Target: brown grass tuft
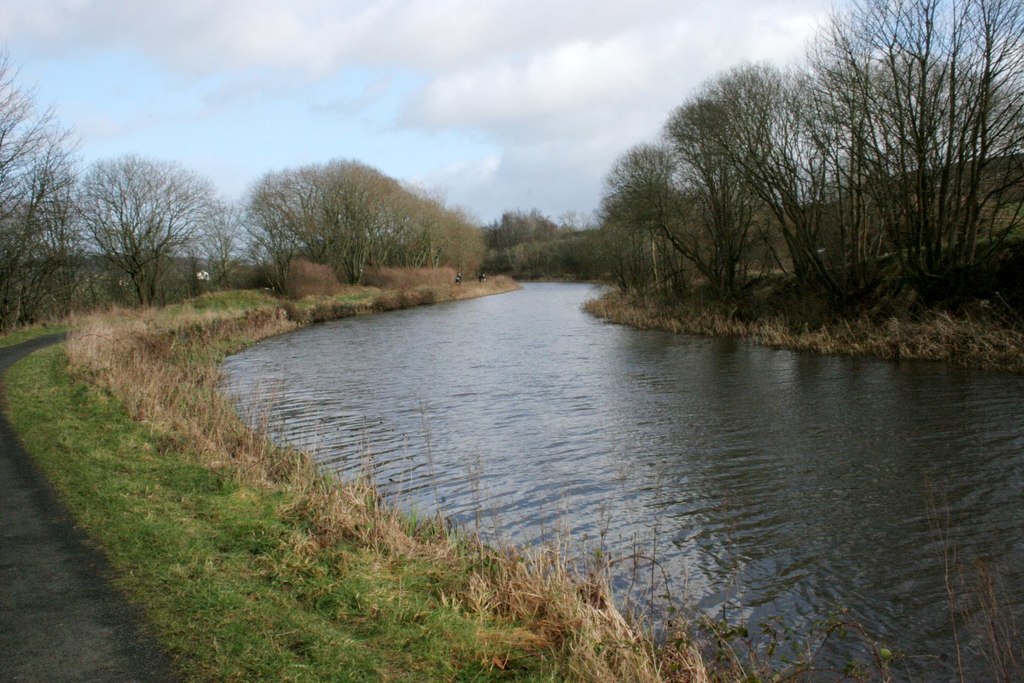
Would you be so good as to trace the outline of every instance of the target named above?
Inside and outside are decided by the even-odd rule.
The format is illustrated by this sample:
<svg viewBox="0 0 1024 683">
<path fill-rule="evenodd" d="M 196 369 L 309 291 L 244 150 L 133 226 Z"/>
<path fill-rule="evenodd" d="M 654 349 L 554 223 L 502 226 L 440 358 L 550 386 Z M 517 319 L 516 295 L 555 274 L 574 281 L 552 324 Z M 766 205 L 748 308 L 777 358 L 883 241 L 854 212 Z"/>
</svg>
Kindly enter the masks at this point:
<svg viewBox="0 0 1024 683">
<path fill-rule="evenodd" d="M 285 291 L 288 297 L 295 299 L 301 299 L 312 296 L 331 296 L 341 293 L 342 287 L 333 271 L 329 266 L 313 263 L 303 259 L 295 259 L 290 262 L 288 275 L 285 285 Z"/>
</svg>

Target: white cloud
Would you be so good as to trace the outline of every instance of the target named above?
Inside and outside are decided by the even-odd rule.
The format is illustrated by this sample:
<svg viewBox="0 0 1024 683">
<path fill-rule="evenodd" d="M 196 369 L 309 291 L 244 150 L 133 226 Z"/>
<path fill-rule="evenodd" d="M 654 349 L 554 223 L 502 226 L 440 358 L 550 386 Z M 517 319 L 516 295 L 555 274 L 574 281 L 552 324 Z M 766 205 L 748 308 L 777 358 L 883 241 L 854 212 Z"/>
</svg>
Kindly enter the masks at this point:
<svg viewBox="0 0 1024 683">
<path fill-rule="evenodd" d="M 136 47 L 162 63 L 200 73 L 258 66 L 297 69 L 316 76 L 356 63 L 380 66 L 401 66 L 441 72 L 496 58 L 527 58 L 575 44 L 605 45 L 626 33 L 643 33 L 686 20 L 707 35 L 727 36 L 747 24 L 776 17 L 780 26 L 792 25 L 792 18 L 815 15 L 824 8 L 823 0 L 779 0 L 767 3 L 751 0 L 679 2 L 675 0 L 590 0 L 384 0 L 368 3 L 355 0 L 222 0 L 212 3 L 207 0 L 32 0 L 0 0 L 0 32 L 7 35 L 30 34 L 52 51 L 72 52 L 78 49 L 105 49 L 113 45 Z"/>
<path fill-rule="evenodd" d="M 788 60 L 798 53 L 819 19 L 829 10 L 828 0 L 693 0 L 381 0 L 369 3 L 356 0 L 224 0 L 214 3 L 203 0 L 0 0 L 0 33 L 44 58 L 73 60 L 78 55 L 118 51 L 141 56 L 170 73 L 166 78 L 187 91 L 190 82 L 208 107 L 222 113 L 237 107 L 241 118 L 254 108 L 288 100 L 302 101 L 313 116 L 345 118 L 400 111 L 396 119 L 378 122 L 374 129 L 388 135 L 399 129 L 480 139 L 501 154 L 470 157 L 463 167 L 419 161 L 423 176 L 447 180 L 453 195 L 476 192 L 490 203 L 501 197 L 516 206 L 540 197 L 593 197 L 613 158 L 633 144 L 654 136 L 667 116 L 702 80 L 739 61 Z M 288 125 L 321 125 L 297 120 Z M 453 186 L 465 181 L 465 193 Z M 373 106 L 386 98 L 389 107 Z M 357 71 L 361 78 L 342 78 Z"/>
<path fill-rule="evenodd" d="M 600 44 L 577 41 L 566 43 L 533 56 L 522 64 L 507 63 L 500 60 L 437 77 L 425 89 L 413 106 L 417 110 L 413 116 L 423 123 L 437 126 L 486 124 L 536 118 L 592 106 L 600 106 L 610 96 L 620 97 L 633 95 L 647 68 L 631 39 L 616 39 Z"/>
<path fill-rule="evenodd" d="M 497 127 L 516 122 L 539 122 L 541 126 L 552 117 L 594 118 L 592 113 L 627 112 L 637 108 L 660 107 L 662 117 L 696 85 L 720 69 L 744 60 L 783 60 L 797 54 L 813 26 L 814 14 L 777 14 L 764 10 L 754 11 L 754 3 L 727 3 L 723 6 L 698 5 L 693 9 L 665 16 L 659 26 L 622 27 L 618 33 L 596 40 L 574 37 L 528 53 L 495 53 L 488 58 L 434 74 L 420 94 L 408 104 L 407 119 L 420 125 Z M 735 12 L 732 4 L 752 4 L 751 12 Z"/>
<path fill-rule="evenodd" d="M 793 14 L 753 3 L 699 4 L 663 17 L 658 25 L 625 26 L 598 39 L 567 39 L 527 53 L 498 54 L 435 75 L 407 105 L 403 119 L 410 124 L 441 129 L 464 128 L 479 130 L 506 149 L 501 164 L 490 177 L 487 200 L 520 198 L 509 206 L 527 203 L 555 212 L 558 206 L 582 211 L 597 206 L 602 177 L 617 156 L 633 144 L 656 137 L 666 117 L 699 83 L 731 65 L 744 61 L 772 60 L 780 63 L 799 54 L 818 16 L 803 7 Z"/>
</svg>

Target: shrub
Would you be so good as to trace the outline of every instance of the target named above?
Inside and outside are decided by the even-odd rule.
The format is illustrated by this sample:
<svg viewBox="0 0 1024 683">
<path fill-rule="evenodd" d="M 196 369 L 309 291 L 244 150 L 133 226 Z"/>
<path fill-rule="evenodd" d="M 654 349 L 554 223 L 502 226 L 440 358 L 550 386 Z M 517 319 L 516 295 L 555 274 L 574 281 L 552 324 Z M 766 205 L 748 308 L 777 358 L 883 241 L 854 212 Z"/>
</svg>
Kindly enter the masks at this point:
<svg viewBox="0 0 1024 683">
<path fill-rule="evenodd" d="M 329 266 L 312 263 L 303 259 L 294 259 L 289 266 L 289 273 L 285 283 L 285 292 L 291 299 L 300 299 L 311 296 L 333 296 L 343 290 L 335 275 Z"/>
<path fill-rule="evenodd" d="M 455 269 L 450 267 L 430 268 L 413 268 L 381 267 L 366 270 L 362 279 L 365 284 L 383 289 L 408 290 L 423 286 L 430 286 L 439 287 L 454 283 L 456 275 Z"/>
</svg>

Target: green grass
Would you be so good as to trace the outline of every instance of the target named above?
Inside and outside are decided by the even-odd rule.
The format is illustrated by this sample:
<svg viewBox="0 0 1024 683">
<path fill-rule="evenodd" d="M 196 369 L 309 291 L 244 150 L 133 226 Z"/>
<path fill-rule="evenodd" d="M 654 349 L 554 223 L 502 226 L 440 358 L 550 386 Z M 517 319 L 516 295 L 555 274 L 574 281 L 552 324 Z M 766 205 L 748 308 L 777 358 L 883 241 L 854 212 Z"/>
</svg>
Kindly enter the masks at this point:
<svg viewBox="0 0 1024 683">
<path fill-rule="evenodd" d="M 66 325 L 46 325 L 44 326 L 35 326 L 20 328 L 12 332 L 0 336 L 0 347 L 6 347 L 15 345 L 41 337 L 49 335 L 67 332 L 68 329 Z"/>
<path fill-rule="evenodd" d="M 206 293 L 187 301 L 187 305 L 196 310 L 241 310 L 252 309 L 268 305 L 274 305 L 278 303 L 277 298 L 267 290 L 249 289 L 251 290 L 228 290 Z"/>
<path fill-rule="evenodd" d="M 337 296 L 286 302 L 260 291 L 215 293 L 162 309 L 102 311 L 78 320 L 66 347 L 57 347 L 26 359 L 8 374 L 8 397 L 14 425 L 45 472 L 62 492 L 77 521 L 109 557 L 121 586 L 145 611 L 162 641 L 188 678 L 202 680 L 565 681 L 659 680 L 647 639 L 635 633 L 592 581 L 571 576 L 556 554 L 521 555 L 513 550 L 490 549 L 462 536 L 450 537 L 442 522 L 423 523 L 388 506 L 366 482 L 331 483 L 305 455 L 280 449 L 242 426 L 227 401 L 216 392 L 219 363 L 225 354 L 310 322 L 426 303 L 451 293 L 351 288 Z M 463 288 L 459 296 L 484 296 L 514 287 L 497 279 L 487 287 Z"/>
<path fill-rule="evenodd" d="M 144 608 L 159 636 L 185 675 L 194 680 L 243 681 L 365 680 L 370 681 L 414 681 L 561 680 L 549 658 L 527 649 L 516 625 L 465 613 L 443 598 L 461 577 L 423 560 L 393 557 L 342 540 L 332 548 L 303 553 L 303 539 L 308 537 L 303 516 L 292 512 L 286 492 L 243 486 L 204 467 L 168 439 L 155 436 L 145 425 L 131 421 L 117 400 L 68 376 L 62 346 L 37 352 L 11 369 L 7 378 L 11 420 L 30 451 L 69 505 L 77 521 L 106 551 L 127 594 Z"/>
</svg>

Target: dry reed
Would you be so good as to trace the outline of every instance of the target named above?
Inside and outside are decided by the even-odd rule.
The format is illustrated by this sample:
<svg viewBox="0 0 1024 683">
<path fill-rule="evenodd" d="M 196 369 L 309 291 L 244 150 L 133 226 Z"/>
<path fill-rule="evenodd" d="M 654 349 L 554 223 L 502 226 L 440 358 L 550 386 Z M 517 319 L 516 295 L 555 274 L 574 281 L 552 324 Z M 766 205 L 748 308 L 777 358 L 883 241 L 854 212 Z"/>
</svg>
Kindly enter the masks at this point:
<svg viewBox="0 0 1024 683">
<path fill-rule="evenodd" d="M 946 311 L 929 311 L 913 321 L 890 318 L 880 322 L 865 317 L 827 323 L 815 327 L 797 326 L 785 318 L 776 316 L 753 320 L 741 320 L 731 312 L 709 307 L 669 308 L 613 291 L 586 304 L 586 310 L 597 317 L 643 329 L 661 329 L 673 332 L 710 336 L 737 336 L 765 346 L 830 354 L 867 355 L 887 359 L 942 361 L 961 366 L 1001 370 L 1018 373 L 1024 372 L 1024 332 L 1018 327 L 966 315 L 957 317 Z"/>
</svg>

